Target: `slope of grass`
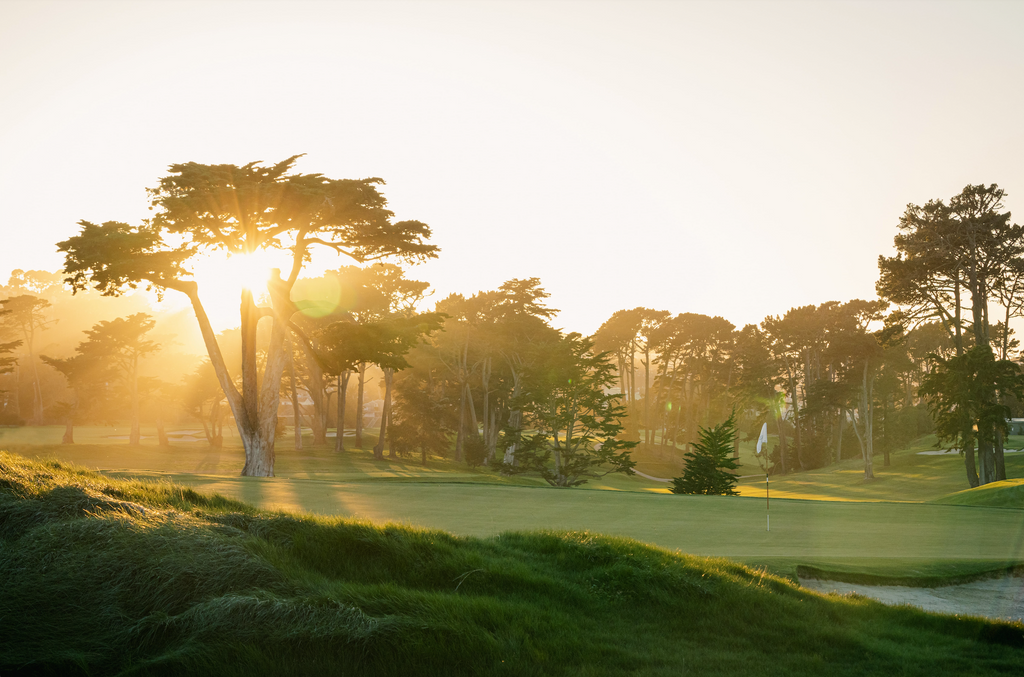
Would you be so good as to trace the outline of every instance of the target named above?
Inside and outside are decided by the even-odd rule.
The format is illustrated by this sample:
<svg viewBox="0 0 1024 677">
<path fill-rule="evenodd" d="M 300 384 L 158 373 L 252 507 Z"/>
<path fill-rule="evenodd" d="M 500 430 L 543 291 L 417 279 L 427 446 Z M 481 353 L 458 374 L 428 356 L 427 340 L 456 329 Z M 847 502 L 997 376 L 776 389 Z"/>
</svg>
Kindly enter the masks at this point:
<svg viewBox="0 0 1024 677">
<path fill-rule="evenodd" d="M 934 436 L 927 436 L 917 441 L 906 449 L 892 452 L 890 467 L 883 466 L 881 455 L 874 457 L 874 480 L 864 480 L 862 459 L 848 459 L 824 468 L 770 477 L 772 496 L 814 500 L 923 502 L 937 499 L 968 487 L 963 457 L 956 453 L 937 455 L 923 455 L 919 453 L 936 450 Z M 763 475 L 741 479 L 738 489 L 742 496 L 764 496 L 765 482 Z M 1007 477 L 1024 477 L 1024 453 L 1010 453 L 1005 456 Z M 1024 446 L 1024 438 L 1011 437 L 1008 445 L 1015 449 Z"/>
<path fill-rule="evenodd" d="M 958 492 L 933 500 L 936 503 L 950 505 L 977 506 L 1024 509 L 1024 479 L 1010 479 Z"/>
<path fill-rule="evenodd" d="M 723 560 L 682 556 L 625 539 L 598 537 L 586 532 L 508 533 L 482 540 L 399 526 L 261 512 L 228 499 L 206 496 L 173 484 L 117 480 L 55 462 L 39 463 L 0 453 L 0 674 L 151 674 L 556 675 L 866 675 L 1018 674 L 1024 659 L 1024 625 L 930 615 L 908 607 L 890 608 L 859 597 L 825 597 L 799 589 L 782 579 Z"/>
</svg>

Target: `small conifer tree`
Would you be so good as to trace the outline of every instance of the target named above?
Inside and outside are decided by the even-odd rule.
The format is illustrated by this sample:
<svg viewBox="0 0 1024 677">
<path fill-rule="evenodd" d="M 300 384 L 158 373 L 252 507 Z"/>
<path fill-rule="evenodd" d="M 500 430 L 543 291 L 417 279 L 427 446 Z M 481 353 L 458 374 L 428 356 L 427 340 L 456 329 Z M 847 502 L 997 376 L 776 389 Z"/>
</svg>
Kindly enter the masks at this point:
<svg viewBox="0 0 1024 677">
<path fill-rule="evenodd" d="M 730 495 L 738 495 L 735 490 L 736 476 L 732 471 L 738 469 L 738 462 L 731 457 L 736 433 L 735 410 L 727 420 L 711 428 L 701 428 L 699 432 L 699 441 L 693 444 L 693 449 L 684 455 L 686 465 L 682 477 L 674 478 L 671 492 L 678 494 Z"/>
</svg>

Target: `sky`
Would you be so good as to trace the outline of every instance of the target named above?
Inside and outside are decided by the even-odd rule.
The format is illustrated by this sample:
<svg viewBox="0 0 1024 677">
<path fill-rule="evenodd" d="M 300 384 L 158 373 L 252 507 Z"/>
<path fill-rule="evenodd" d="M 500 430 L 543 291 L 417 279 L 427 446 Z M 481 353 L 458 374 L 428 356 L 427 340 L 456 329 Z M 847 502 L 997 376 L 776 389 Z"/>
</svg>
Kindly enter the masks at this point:
<svg viewBox="0 0 1024 677">
<path fill-rule="evenodd" d="M 0 234 L 0 282 L 16 268 L 56 270 L 63 264 L 54 244 L 77 233 L 79 220 L 136 222 L 148 216 L 145 192 L 175 163 L 270 163 L 305 152 L 296 169 L 337 178 L 380 177 L 395 217 L 429 223 L 441 257 L 407 272 L 432 284 L 435 298 L 495 288 L 510 278 L 539 277 L 560 312 L 555 325 L 589 335 L 616 310 L 638 306 L 723 316 L 739 326 L 805 304 L 873 297 L 879 254 L 891 255 L 896 223 L 907 204 L 952 197 L 968 184 L 997 183 L 1009 193 L 1008 208 L 1024 204 L 1024 40 L 1024 2 L 526 2 L 244 2 L 238 1 L 60 2 L 0 0 Z M 225 328 L 237 303 L 208 272 L 204 293 Z M 324 250 L 310 264 L 310 274 L 352 263 Z"/>
</svg>

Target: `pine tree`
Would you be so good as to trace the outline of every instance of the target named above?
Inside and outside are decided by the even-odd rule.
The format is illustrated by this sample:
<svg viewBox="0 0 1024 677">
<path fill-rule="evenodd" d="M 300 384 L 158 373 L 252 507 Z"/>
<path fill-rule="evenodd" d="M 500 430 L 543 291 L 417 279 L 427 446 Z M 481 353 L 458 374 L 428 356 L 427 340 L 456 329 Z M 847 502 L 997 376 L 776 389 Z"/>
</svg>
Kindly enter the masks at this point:
<svg viewBox="0 0 1024 677">
<path fill-rule="evenodd" d="M 738 462 L 731 457 L 736 432 L 734 411 L 726 421 L 711 428 L 701 428 L 699 432 L 699 441 L 694 443 L 692 451 L 685 454 L 686 464 L 682 477 L 674 478 L 671 492 L 678 494 L 730 495 L 737 495 L 735 489 L 736 475 L 730 471 L 738 469 Z"/>
</svg>

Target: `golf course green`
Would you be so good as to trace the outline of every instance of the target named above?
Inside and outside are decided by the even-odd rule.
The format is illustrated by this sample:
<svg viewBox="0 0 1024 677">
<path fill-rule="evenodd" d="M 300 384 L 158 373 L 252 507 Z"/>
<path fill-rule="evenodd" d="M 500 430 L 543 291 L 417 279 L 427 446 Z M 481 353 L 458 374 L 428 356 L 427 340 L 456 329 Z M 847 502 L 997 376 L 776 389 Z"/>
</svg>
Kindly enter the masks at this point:
<svg viewBox="0 0 1024 677">
<path fill-rule="evenodd" d="M 303 451 L 292 451 L 290 435 L 279 443 L 275 478 L 238 477 L 242 452 L 229 441 L 223 450 L 210 450 L 204 442 L 181 442 L 162 449 L 149 440 L 131 450 L 115 428 L 82 428 L 77 433 L 78 445 L 58 445 L 62 428 L 2 429 L 0 448 L 32 459 L 58 459 L 118 477 L 170 481 L 209 494 L 218 494 L 267 509 L 439 529 L 461 536 L 486 537 L 512 531 L 576 531 L 630 538 L 685 554 L 725 557 L 794 578 L 802 566 L 840 578 L 907 581 L 930 585 L 939 580 L 959 580 L 1024 564 L 1024 510 L 1008 509 L 1020 494 L 1014 483 L 963 491 L 962 462 L 958 455 L 919 454 L 935 446 L 929 438 L 893 455 L 890 468 L 876 463 L 876 479 L 866 483 L 855 459 L 826 468 L 771 479 L 771 503 L 766 502 L 764 477 L 757 475 L 742 478 L 739 497 L 676 496 L 667 492 L 666 484 L 641 477 L 608 476 L 574 489 L 555 489 L 532 477 L 504 478 L 492 472 L 434 458 L 425 468 L 416 459 L 374 460 L 370 451 L 350 448 L 341 454 L 307 444 Z M 1024 475 L 1024 454 L 1007 456 L 1008 474 Z M 741 473 L 755 461 L 748 453 Z"/>
</svg>

